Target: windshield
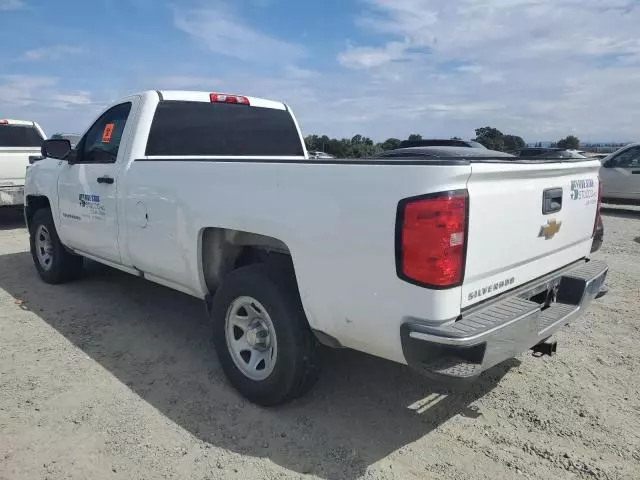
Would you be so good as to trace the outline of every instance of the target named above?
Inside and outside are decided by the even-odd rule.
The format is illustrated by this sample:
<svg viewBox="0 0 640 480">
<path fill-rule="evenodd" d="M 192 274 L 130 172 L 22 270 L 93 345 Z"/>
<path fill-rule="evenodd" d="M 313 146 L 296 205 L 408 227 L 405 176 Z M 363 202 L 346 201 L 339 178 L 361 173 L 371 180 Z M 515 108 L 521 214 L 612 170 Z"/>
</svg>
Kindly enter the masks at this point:
<svg viewBox="0 0 640 480">
<path fill-rule="evenodd" d="M 8 125 L 4 124 L 0 126 L 0 147 L 40 147 L 43 141 L 43 139 L 38 130 L 34 126 L 24 125 Z"/>
</svg>

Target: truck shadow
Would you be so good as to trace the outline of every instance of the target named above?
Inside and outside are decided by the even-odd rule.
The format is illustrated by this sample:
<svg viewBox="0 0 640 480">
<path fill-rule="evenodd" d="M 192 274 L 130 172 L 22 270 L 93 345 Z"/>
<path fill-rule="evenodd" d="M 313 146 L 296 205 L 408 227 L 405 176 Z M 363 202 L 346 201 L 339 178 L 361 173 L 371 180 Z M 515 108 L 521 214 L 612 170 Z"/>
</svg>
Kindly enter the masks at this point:
<svg viewBox="0 0 640 480">
<path fill-rule="evenodd" d="M 602 213 L 604 216 L 608 216 L 626 219 L 640 219 L 640 208 L 634 208 L 631 206 L 617 206 L 602 205 Z"/>
<path fill-rule="evenodd" d="M 19 228 L 25 226 L 25 222 L 23 214 L 23 209 L 16 207 L 0 207 L 0 230 L 6 230 Z"/>
<path fill-rule="evenodd" d="M 480 380 L 449 395 L 444 389 L 419 377 L 405 367 L 347 350 L 327 350 L 324 372 L 320 381 L 309 395 L 288 405 L 274 409 L 262 409 L 243 400 L 226 382 L 211 344 L 203 304 L 199 300 L 95 264 L 90 265 L 83 281 L 57 287 L 44 284 L 37 277 L 28 252 L 0 256 L 0 287 L 23 302 L 23 308 L 32 311 L 105 368 L 138 395 L 171 420 L 204 442 L 241 454 L 267 458 L 285 468 L 302 474 L 311 473 L 323 478 L 355 478 L 365 473 L 367 467 L 399 449 L 429 434 L 456 415 L 476 418 L 480 415 L 471 404 L 493 389 L 504 375 L 520 362 L 512 360 L 486 373 Z"/>
</svg>

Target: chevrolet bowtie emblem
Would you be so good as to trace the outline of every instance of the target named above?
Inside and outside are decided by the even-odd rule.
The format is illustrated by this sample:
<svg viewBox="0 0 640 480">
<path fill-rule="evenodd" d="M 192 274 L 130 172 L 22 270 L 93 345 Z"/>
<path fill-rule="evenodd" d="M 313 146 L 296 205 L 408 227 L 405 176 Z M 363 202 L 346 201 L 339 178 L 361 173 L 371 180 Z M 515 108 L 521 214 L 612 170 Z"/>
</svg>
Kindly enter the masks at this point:
<svg viewBox="0 0 640 480">
<path fill-rule="evenodd" d="M 539 237 L 543 237 L 548 240 L 554 237 L 556 233 L 558 233 L 561 227 L 562 222 L 556 222 L 556 220 L 549 220 L 546 225 L 542 226 L 539 233 Z"/>
</svg>

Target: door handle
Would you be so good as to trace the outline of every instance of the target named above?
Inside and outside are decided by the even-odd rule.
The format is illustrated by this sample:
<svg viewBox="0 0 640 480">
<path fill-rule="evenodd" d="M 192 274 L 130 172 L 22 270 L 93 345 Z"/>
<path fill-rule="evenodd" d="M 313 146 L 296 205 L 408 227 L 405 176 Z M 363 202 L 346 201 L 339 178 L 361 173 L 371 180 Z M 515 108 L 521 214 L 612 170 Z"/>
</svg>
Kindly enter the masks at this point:
<svg viewBox="0 0 640 480">
<path fill-rule="evenodd" d="M 105 175 L 106 176 L 98 177 L 97 180 L 98 183 L 107 184 L 112 184 L 114 183 L 114 179 L 112 177 Z"/>
<path fill-rule="evenodd" d="M 638 171 L 632 171 L 632 174 L 640 174 L 640 170 L 636 170 Z"/>
<path fill-rule="evenodd" d="M 558 187 L 544 190 L 543 195 L 542 209 L 542 213 L 545 215 L 561 211 L 562 207 L 563 199 L 563 189 Z"/>
</svg>

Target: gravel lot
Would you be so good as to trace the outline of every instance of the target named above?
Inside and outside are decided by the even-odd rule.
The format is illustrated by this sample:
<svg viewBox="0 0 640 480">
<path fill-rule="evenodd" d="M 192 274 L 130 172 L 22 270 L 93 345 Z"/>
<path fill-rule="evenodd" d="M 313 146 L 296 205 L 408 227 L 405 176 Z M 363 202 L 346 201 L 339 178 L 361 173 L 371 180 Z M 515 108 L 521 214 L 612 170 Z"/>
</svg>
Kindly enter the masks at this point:
<svg viewBox="0 0 640 480">
<path fill-rule="evenodd" d="M 19 214 L 0 213 L 0 479 L 138 479 L 161 478 L 191 479 L 368 478 L 372 479 L 439 478 L 450 479 L 559 478 L 640 479 L 640 209 L 612 209 L 606 210 L 604 246 L 598 256 L 610 262 L 609 294 L 595 303 L 583 319 L 558 335 L 559 351 L 555 358 L 535 359 L 528 355 L 495 368 L 474 385 L 454 394 L 413 374 L 407 368 L 350 351 L 328 351 L 323 377 L 309 396 L 283 408 L 266 411 L 245 402 L 227 385 L 210 343 L 203 305 L 195 299 L 98 265 L 91 265 L 84 281 L 57 287 L 45 285 L 37 277 L 29 254 L 27 236 Z"/>
</svg>

